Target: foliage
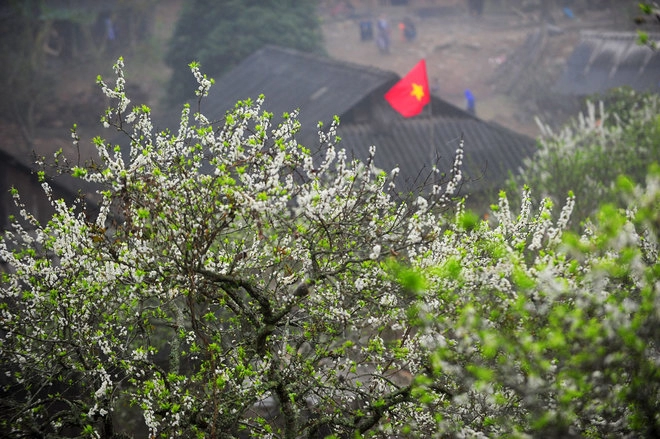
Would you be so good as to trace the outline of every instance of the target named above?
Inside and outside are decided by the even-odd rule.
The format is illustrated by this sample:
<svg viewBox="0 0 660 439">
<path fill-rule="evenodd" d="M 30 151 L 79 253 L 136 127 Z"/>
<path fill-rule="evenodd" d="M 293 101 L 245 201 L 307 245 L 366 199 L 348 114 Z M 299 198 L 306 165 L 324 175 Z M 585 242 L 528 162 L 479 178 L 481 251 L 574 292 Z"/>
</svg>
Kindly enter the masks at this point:
<svg viewBox="0 0 660 439">
<path fill-rule="evenodd" d="M 445 253 L 443 262 L 428 269 L 429 297 L 419 309 L 427 316 L 424 328 L 428 342 L 437 348 L 431 358 L 435 375 L 429 386 L 441 379 L 451 398 L 441 413 L 445 433 L 453 435 L 458 431 L 462 437 L 656 437 L 660 431 L 660 371 L 658 357 L 660 289 L 658 251 L 660 209 L 660 167 L 653 168 L 645 188 L 636 187 L 625 177 L 618 183 L 634 207 L 623 211 L 610 204 L 601 207 L 596 222 L 581 236 L 559 230 L 565 225 L 574 200 L 570 197 L 556 226 L 551 223 L 552 202 L 546 198 L 537 215 L 532 215 L 529 194 L 525 192 L 521 213 L 514 218 L 504 196 L 494 208 L 497 227 L 482 223 L 469 231 L 453 230 L 444 234 L 443 248 L 456 249 Z"/>
<path fill-rule="evenodd" d="M 268 43 L 309 52 L 322 52 L 322 37 L 319 19 L 317 15 L 317 3 L 304 0 L 227 0 L 220 2 L 205 0 L 196 0 L 185 3 L 168 49 L 167 62 L 173 71 L 169 87 L 171 101 L 177 104 L 187 98 L 189 90 L 195 85 L 191 80 L 188 72 L 182 67 L 193 61 L 198 61 L 209 71 L 218 76 L 229 70 L 252 53 Z"/>
<path fill-rule="evenodd" d="M 55 433 L 90 431 L 109 438 L 113 421 L 129 403 L 139 410 L 151 435 L 234 437 L 244 430 L 261 437 L 272 429 L 283 437 L 312 436 L 332 426 L 332 431 L 369 431 L 381 424 L 389 407 L 410 399 L 406 348 L 395 343 L 393 334 L 405 335 L 400 343 L 409 343 L 411 328 L 404 325 L 406 294 L 381 263 L 393 254 L 410 254 L 437 235 L 443 223 L 434 210 L 449 200 L 441 194 L 406 205 L 395 202 L 393 177 L 363 163 L 347 161 L 345 152 L 334 149 L 334 125 L 321 136 L 325 153 L 317 160 L 294 137 L 300 126 L 292 113 L 281 126 L 271 127 L 271 114 L 259 111 L 262 103 L 241 102 L 226 116 L 220 129 L 185 105 L 178 131 L 154 133 L 148 106 L 129 107 L 120 60 L 116 87 L 110 88 L 99 78 L 104 93 L 117 102 L 103 117 L 104 126 L 124 132 L 131 144 L 127 152 L 97 137 L 94 141 L 103 162 L 84 167 L 72 166 L 71 175 L 100 186 L 98 215 L 87 205 L 68 206 L 61 200 L 52 200 L 57 213 L 47 225 L 40 225 L 24 210 L 25 223 L 6 235 L 0 254 L 13 270 L 3 278 L 2 369 L 12 371 L 2 409 L 6 435 L 35 431 Z M 212 83 L 192 63 L 201 98 Z M 458 172 L 449 187 L 457 187 Z"/>
<path fill-rule="evenodd" d="M 598 105 L 587 101 L 587 110 L 556 133 L 549 127 L 541 125 L 542 133 L 539 139 L 539 148 L 536 154 L 524 162 L 524 170 L 508 182 L 512 188 L 524 183 L 543 196 L 550 197 L 555 203 L 561 201 L 569 191 L 575 192 L 576 200 L 574 227 L 576 231 L 579 223 L 597 211 L 599 204 L 617 201 L 614 185 L 618 175 L 626 174 L 638 182 L 643 181 L 649 164 L 660 157 L 660 98 L 654 94 L 642 94 L 628 88 L 621 88 L 599 98 Z"/>
<path fill-rule="evenodd" d="M 652 4 L 645 2 L 640 2 L 638 6 L 642 14 L 647 15 L 652 15 L 658 20 L 655 22 L 660 21 L 660 10 L 657 6 L 657 4 L 652 5 Z M 657 42 L 651 39 L 649 33 L 645 31 L 638 30 L 638 43 L 649 47 L 654 50 L 657 50 Z M 641 23 L 645 21 L 643 18 L 639 17 L 635 19 L 636 22 Z"/>
<path fill-rule="evenodd" d="M 110 438 L 123 432 L 141 434 L 130 413 L 140 414 L 144 437 L 368 437 L 482 437 L 657 436 L 660 425 L 658 351 L 660 290 L 657 240 L 660 221 L 660 169 L 653 169 L 644 188 L 622 177 L 619 186 L 630 202 L 628 211 L 606 206 L 583 236 L 564 232 L 575 201 L 571 195 L 555 222 L 551 199 L 543 200 L 536 215 L 527 189 L 519 216 L 511 213 L 506 196 L 502 193 L 490 224 L 456 204 L 454 217 L 447 214 L 452 190 L 461 179 L 459 149 L 450 181 L 424 195 L 403 202 L 394 197 L 396 170 L 387 175 L 366 163 L 348 162 L 344 151 L 335 149 L 335 124 L 320 134 L 322 148 L 318 158 L 294 139 L 299 126 L 294 112 L 278 127 L 271 126 L 271 114 L 261 111 L 262 102 L 239 102 L 218 127 L 185 105 L 178 131 L 154 133 L 148 106 L 129 107 L 120 59 L 114 88 L 99 79 L 102 90 L 116 102 L 102 118 L 107 128 L 124 132 L 131 146 L 127 149 L 94 139 L 102 162 L 69 169 L 73 175 L 99 186 L 99 211 L 83 200 L 72 206 L 53 198 L 57 212 L 46 225 L 38 224 L 25 208 L 0 244 L 0 255 L 10 269 L 2 275 L 0 360 L 3 373 L 0 424 L 3 437 L 45 436 L 56 437 L 88 436 Z M 192 64 L 201 100 L 212 83 Z"/>
</svg>

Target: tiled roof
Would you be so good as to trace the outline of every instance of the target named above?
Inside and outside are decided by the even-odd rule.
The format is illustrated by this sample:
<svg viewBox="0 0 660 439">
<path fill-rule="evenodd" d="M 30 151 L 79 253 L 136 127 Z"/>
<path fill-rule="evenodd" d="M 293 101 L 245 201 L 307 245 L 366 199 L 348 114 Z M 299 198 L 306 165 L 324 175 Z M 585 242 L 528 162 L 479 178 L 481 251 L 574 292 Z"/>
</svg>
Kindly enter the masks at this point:
<svg viewBox="0 0 660 439">
<path fill-rule="evenodd" d="M 637 41 L 638 37 L 636 33 L 624 32 L 606 32 L 584 31 L 581 36 L 581 40 L 575 48 L 568 60 L 565 71 L 558 81 L 555 87 L 559 93 L 583 96 L 596 93 L 602 93 L 614 87 L 628 86 L 640 91 L 660 92 L 660 51 L 655 51 L 648 47 L 640 45 Z M 658 35 L 652 38 L 658 41 Z"/>
<path fill-rule="evenodd" d="M 395 83 L 399 78 L 396 73 L 337 61 L 326 57 L 274 46 L 266 46 L 254 53 L 229 72 L 217 80 L 204 104 L 204 114 L 221 117 L 238 101 L 250 98 L 254 100 L 262 93 L 265 97 L 264 109 L 273 113 L 277 119 L 284 113 L 300 108 L 299 120 L 302 126 L 302 139 L 317 139 L 317 122 L 329 123 L 335 115 L 342 116 L 349 111 L 378 88 Z"/>
<path fill-rule="evenodd" d="M 434 164 L 442 172 L 450 171 L 461 137 L 464 141 L 464 157 L 463 161 L 464 183 L 461 193 L 475 193 L 490 189 L 500 189 L 510 172 L 515 174 L 521 166 L 524 158 L 533 155 L 535 148 L 534 140 L 526 136 L 515 133 L 503 127 L 476 119 L 435 117 L 426 118 L 402 119 L 392 123 L 386 128 L 372 124 L 354 124 L 340 127 L 338 133 L 342 140 L 339 146 L 353 152 L 357 158 L 365 159 L 370 145 L 376 145 L 375 166 L 389 172 L 395 167 L 399 167 L 404 188 L 412 189 L 419 185 L 428 174 Z"/>
<path fill-rule="evenodd" d="M 22 202 L 27 203 L 29 211 L 43 223 L 47 222 L 54 211 L 43 190 L 42 184 L 39 180 L 35 169 L 17 158 L 18 154 L 11 154 L 0 149 L 0 233 L 8 227 L 10 214 L 18 215 L 19 210 L 15 204 L 10 190 L 13 186 L 19 190 Z M 59 178 L 55 180 L 49 178 L 48 182 L 53 192 L 54 199 L 64 198 L 69 202 L 73 201 L 79 193 L 69 179 Z"/>
<path fill-rule="evenodd" d="M 363 160 L 367 158 L 369 145 L 377 145 L 375 166 L 389 171 L 398 165 L 405 189 L 415 189 L 416 177 L 425 175 L 436 161 L 440 171 L 449 171 L 462 134 L 465 141 L 464 166 L 468 181 L 463 188 L 474 193 L 502 183 L 510 172 L 516 172 L 524 158 L 533 153 L 535 141 L 500 126 L 482 121 L 471 114 L 435 96 L 432 97 L 432 119 L 424 114 L 406 120 L 387 104 L 382 95 L 401 78 L 395 73 L 274 46 L 267 46 L 256 52 L 221 78 L 217 78 L 203 109 L 207 116 L 221 119 L 227 110 L 233 107 L 236 101 L 265 94 L 264 109 L 277 116 L 300 107 L 299 119 L 303 128 L 297 140 L 313 149 L 318 139 L 316 126 L 319 120 L 327 124 L 338 114 L 341 121 L 338 133 L 342 140 L 339 146 L 346 149 L 349 155 Z M 435 148 L 431 147 L 431 135 L 435 140 Z"/>
</svg>

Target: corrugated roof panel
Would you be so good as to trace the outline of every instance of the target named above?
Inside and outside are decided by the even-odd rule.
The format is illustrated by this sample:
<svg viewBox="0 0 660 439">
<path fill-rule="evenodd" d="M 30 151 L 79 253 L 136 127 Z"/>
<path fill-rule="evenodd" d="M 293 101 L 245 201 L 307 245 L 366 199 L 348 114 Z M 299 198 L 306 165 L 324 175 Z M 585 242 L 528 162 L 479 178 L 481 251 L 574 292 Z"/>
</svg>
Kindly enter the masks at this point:
<svg viewBox="0 0 660 439">
<path fill-rule="evenodd" d="M 641 91 L 660 91 L 660 52 L 654 51 L 648 47 L 637 44 L 637 34 L 629 32 L 606 32 L 584 31 L 581 40 L 567 60 L 565 70 L 553 88 L 560 93 L 585 96 L 596 93 L 601 94 L 614 87 L 628 86 Z M 656 41 L 658 36 L 651 36 Z"/>
</svg>

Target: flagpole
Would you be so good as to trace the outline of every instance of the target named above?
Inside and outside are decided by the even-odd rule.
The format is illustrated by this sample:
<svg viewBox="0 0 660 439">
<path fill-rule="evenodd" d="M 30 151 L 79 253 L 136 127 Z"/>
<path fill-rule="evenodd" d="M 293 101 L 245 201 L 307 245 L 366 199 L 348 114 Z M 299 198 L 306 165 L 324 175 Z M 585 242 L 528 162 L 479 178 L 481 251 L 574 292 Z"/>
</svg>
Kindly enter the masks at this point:
<svg viewBox="0 0 660 439">
<path fill-rule="evenodd" d="M 432 102 L 432 96 L 431 87 L 430 84 L 428 88 L 429 96 L 429 111 L 430 133 L 430 150 L 432 167 L 436 162 L 437 158 L 435 152 L 435 129 L 433 117 Z M 436 174 L 434 171 L 432 180 L 434 185 L 436 182 Z"/>
<path fill-rule="evenodd" d="M 391 87 L 383 96 L 393 109 L 406 118 L 417 116 L 423 117 L 426 112 L 425 106 L 429 103 L 429 108 L 428 112 L 431 125 L 430 130 L 430 141 L 431 145 L 430 152 L 432 162 L 435 163 L 434 154 L 435 128 L 433 124 L 433 115 L 431 94 L 426 67 L 426 61 L 423 57 L 408 73 Z M 428 182 L 427 177 L 424 182 Z"/>
</svg>

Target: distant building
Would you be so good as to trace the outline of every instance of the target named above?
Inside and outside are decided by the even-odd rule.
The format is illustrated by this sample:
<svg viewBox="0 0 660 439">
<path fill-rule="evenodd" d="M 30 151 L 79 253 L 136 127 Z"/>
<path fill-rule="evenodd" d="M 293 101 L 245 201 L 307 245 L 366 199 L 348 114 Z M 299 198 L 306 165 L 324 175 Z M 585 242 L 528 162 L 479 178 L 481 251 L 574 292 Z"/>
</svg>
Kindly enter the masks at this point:
<svg viewBox="0 0 660 439">
<path fill-rule="evenodd" d="M 637 32 L 617 32 L 583 31 L 579 42 L 568 59 L 564 72 L 555 85 L 555 89 L 558 93 L 576 96 L 587 96 L 593 94 L 602 94 L 615 87 L 627 86 L 641 92 L 660 92 L 660 51 L 639 44 Z M 650 38 L 656 41 L 660 40 L 660 35 L 651 35 Z"/>
<path fill-rule="evenodd" d="M 327 127 L 335 114 L 342 120 L 338 132 L 342 140 L 339 146 L 345 148 L 349 154 L 364 161 L 372 144 L 377 147 L 375 166 L 387 171 L 400 167 L 400 181 L 409 185 L 401 189 L 414 189 L 420 178 L 428 173 L 435 162 L 441 171 L 449 171 L 461 137 L 465 140 L 464 172 L 467 178 L 461 192 L 474 194 L 488 190 L 500 188 L 510 173 L 517 173 L 524 159 L 535 152 L 535 140 L 492 123 L 486 122 L 463 110 L 435 96 L 421 115 L 406 119 L 393 110 L 383 97 L 386 91 L 401 78 L 396 73 L 269 45 L 254 53 L 222 77 L 216 77 L 216 82 L 203 106 L 206 116 L 221 118 L 238 100 L 255 99 L 261 94 L 265 95 L 264 109 L 275 114 L 275 119 L 283 113 L 300 108 L 299 119 L 303 128 L 297 141 L 311 148 L 318 144 L 317 122 L 322 121 Z"/>
</svg>

